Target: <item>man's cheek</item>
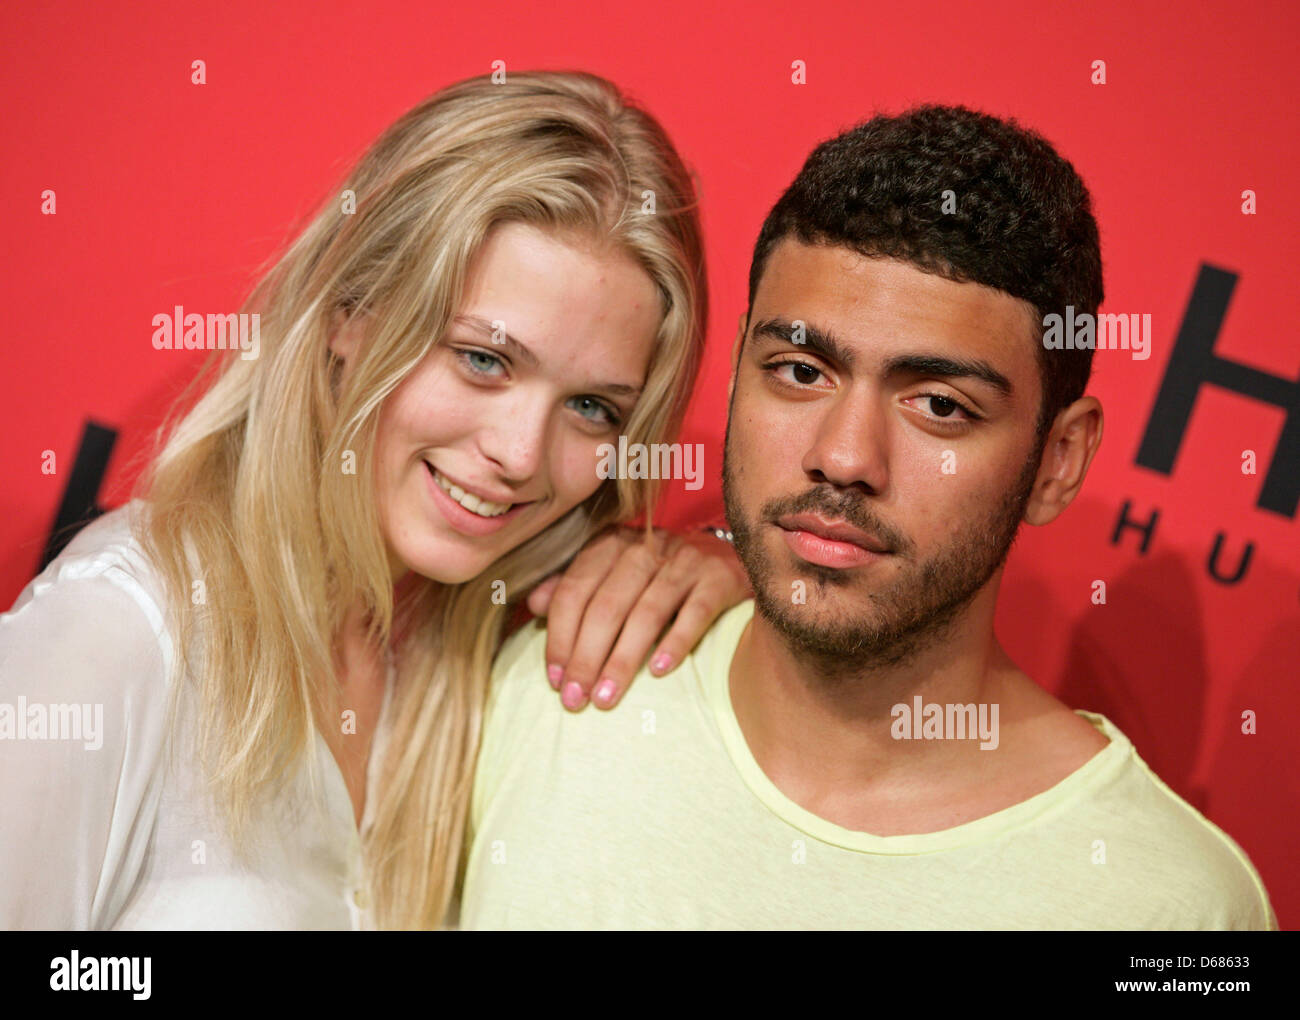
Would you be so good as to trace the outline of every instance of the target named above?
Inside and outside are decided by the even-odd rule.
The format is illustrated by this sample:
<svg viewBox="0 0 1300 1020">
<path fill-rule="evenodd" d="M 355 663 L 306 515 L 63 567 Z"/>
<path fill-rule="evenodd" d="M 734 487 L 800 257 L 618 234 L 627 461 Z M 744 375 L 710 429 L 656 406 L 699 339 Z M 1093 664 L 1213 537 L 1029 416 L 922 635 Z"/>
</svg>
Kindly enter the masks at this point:
<svg viewBox="0 0 1300 1020">
<path fill-rule="evenodd" d="M 956 526 L 965 513 L 970 489 L 976 480 L 960 472 L 945 475 L 939 462 L 927 463 L 920 461 L 895 466 L 890 474 L 888 503 L 878 507 L 879 517 L 922 552 L 930 547 L 936 536 Z"/>
<path fill-rule="evenodd" d="M 988 502 L 990 495 L 986 476 L 971 468 L 964 477 L 946 477 L 942 480 L 950 485 L 917 490 L 921 497 L 914 505 L 909 520 L 914 521 L 912 538 L 930 544 L 960 534 L 964 523 L 984 519 L 987 515 Z"/>
</svg>

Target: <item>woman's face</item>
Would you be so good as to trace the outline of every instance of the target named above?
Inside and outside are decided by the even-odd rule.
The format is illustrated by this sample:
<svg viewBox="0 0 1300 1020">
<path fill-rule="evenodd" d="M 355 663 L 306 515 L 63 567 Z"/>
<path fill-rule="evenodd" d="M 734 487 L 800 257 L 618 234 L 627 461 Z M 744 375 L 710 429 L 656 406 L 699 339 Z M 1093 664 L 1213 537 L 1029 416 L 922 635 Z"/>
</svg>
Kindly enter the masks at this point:
<svg viewBox="0 0 1300 1020">
<path fill-rule="evenodd" d="M 465 582 L 591 496 L 603 481 L 597 474 L 600 444 L 616 442 L 643 386 L 661 314 L 660 294 L 648 273 L 625 252 L 595 247 L 582 236 L 555 233 L 518 222 L 494 227 L 470 268 L 463 305 L 444 338 L 387 399 L 380 413 L 376 456 L 377 502 L 394 578 L 409 570 L 442 583 Z M 346 360 L 359 341 L 350 324 L 334 336 L 332 348 Z"/>
</svg>

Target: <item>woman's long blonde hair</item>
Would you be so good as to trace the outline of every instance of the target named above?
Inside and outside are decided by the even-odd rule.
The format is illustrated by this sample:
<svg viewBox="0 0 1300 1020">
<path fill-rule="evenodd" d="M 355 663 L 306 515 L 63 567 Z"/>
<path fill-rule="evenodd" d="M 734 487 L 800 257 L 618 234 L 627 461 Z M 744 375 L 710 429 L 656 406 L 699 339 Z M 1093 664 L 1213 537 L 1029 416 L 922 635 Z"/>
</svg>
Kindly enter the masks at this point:
<svg viewBox="0 0 1300 1020">
<path fill-rule="evenodd" d="M 607 480 L 587 501 L 464 585 L 442 585 L 420 577 L 394 591 L 375 500 L 372 461 L 380 405 L 441 338 L 459 307 L 470 263 L 493 225 L 515 221 L 612 240 L 643 266 L 661 291 L 663 316 L 642 395 L 624 430 L 630 442 L 672 442 L 702 353 L 707 298 L 695 186 L 660 125 L 606 81 L 586 73 L 530 72 L 496 83 L 483 75 L 435 93 L 391 126 L 250 295 L 242 311 L 260 314 L 261 355 L 252 361 L 231 356 L 201 399 L 172 429 L 145 482 L 141 540 L 164 577 L 185 671 L 201 697 L 200 751 L 216 797 L 237 843 L 263 799 L 307 759 L 315 784 L 316 728 L 337 678 L 333 650 L 349 606 L 365 605 L 373 639 L 396 648 L 390 736 L 371 824 L 363 838 L 364 880 L 378 928 L 429 928 L 442 924 L 455 885 L 489 672 L 510 612 L 535 582 L 568 561 L 600 528 L 649 510 L 655 494 L 643 481 Z M 373 316 L 346 388 L 327 340 L 336 314 Z M 506 582 L 507 604 L 492 599 L 498 579 Z M 355 475 L 340 468 L 351 451 Z M 205 599 L 190 598 L 201 579 Z"/>
</svg>

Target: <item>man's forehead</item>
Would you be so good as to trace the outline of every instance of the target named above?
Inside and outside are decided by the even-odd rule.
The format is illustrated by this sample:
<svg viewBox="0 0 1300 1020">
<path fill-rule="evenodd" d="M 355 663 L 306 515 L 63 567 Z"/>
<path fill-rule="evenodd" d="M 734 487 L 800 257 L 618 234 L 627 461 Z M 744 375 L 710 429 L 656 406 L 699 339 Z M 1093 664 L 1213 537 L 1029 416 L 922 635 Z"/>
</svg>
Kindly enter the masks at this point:
<svg viewBox="0 0 1300 1020">
<path fill-rule="evenodd" d="M 1034 363 L 1032 342 L 1037 335 L 1037 314 L 1031 304 L 999 290 L 972 282 L 960 283 L 923 271 L 907 261 L 885 257 L 867 257 L 841 245 L 809 244 L 787 236 L 771 252 L 755 295 L 751 323 L 770 319 L 799 320 L 834 332 L 848 343 L 880 349 L 920 343 L 959 347 L 969 354 L 998 359 L 1013 371 L 1015 362 Z"/>
</svg>

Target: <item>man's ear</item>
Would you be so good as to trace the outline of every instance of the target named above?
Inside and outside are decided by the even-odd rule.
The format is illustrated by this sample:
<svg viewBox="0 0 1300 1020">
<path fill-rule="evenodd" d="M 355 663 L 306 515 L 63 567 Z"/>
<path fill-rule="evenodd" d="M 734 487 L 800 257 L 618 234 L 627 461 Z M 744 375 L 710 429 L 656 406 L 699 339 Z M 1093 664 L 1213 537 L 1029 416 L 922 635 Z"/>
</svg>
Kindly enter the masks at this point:
<svg viewBox="0 0 1300 1020">
<path fill-rule="evenodd" d="M 1088 469 L 1099 447 L 1103 431 L 1103 411 L 1100 402 L 1094 397 L 1084 396 L 1059 413 L 1049 432 L 1032 492 L 1025 509 L 1024 520 L 1031 525 L 1045 525 L 1056 519 L 1070 503 L 1081 488 Z"/>
<path fill-rule="evenodd" d="M 747 326 L 747 312 L 739 317 L 737 334 L 734 341 L 731 356 L 731 370 L 728 393 L 728 405 L 730 406 L 734 390 L 736 375 Z"/>
<path fill-rule="evenodd" d="M 329 347 L 332 353 L 346 364 L 352 361 L 364 336 L 363 328 L 366 316 L 362 315 L 348 315 L 344 309 L 337 309 L 332 317 L 329 338 Z"/>
</svg>

